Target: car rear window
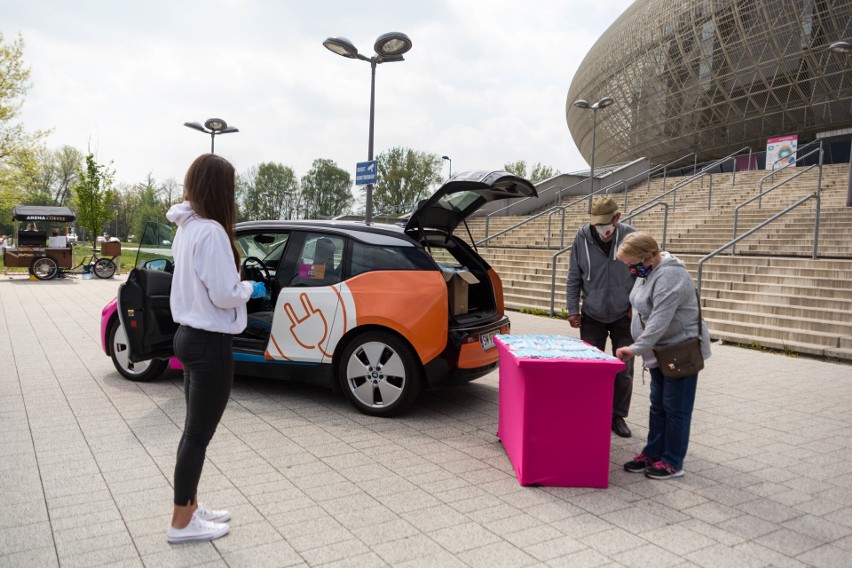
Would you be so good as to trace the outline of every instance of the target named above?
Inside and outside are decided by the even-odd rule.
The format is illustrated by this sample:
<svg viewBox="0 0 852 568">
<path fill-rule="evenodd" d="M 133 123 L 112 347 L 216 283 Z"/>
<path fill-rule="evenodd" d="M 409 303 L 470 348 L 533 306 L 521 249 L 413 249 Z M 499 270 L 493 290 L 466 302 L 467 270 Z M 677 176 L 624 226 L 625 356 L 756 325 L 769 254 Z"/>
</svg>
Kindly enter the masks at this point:
<svg viewBox="0 0 852 568">
<path fill-rule="evenodd" d="M 378 270 L 436 270 L 435 264 L 431 263 L 427 255 L 420 249 L 412 247 L 397 247 L 370 245 L 353 240 L 351 271 L 352 276 L 366 272 Z"/>
</svg>

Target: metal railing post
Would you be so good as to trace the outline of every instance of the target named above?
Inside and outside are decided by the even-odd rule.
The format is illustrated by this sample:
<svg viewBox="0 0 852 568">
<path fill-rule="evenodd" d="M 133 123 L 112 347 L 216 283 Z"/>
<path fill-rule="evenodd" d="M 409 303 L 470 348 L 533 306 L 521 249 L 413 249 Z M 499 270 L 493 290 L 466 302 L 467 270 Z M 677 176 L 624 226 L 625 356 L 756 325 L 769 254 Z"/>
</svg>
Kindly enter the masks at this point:
<svg viewBox="0 0 852 568">
<path fill-rule="evenodd" d="M 814 233 L 814 239 L 812 255 L 812 259 L 817 259 L 818 255 L 819 227 L 820 229 L 821 199 L 821 188 L 823 168 L 823 152 L 822 145 L 820 145 L 819 154 L 819 160 L 818 179 L 816 195 L 815 220 Z"/>
<path fill-rule="evenodd" d="M 711 174 L 709 181 L 708 202 L 708 210 L 711 210 L 712 206 L 712 200 L 713 182 L 713 178 Z"/>
<path fill-rule="evenodd" d="M 489 226 L 490 216 L 486 214 L 485 221 L 485 233 L 483 241 L 485 245 L 486 248 L 488 248 L 489 236 Z"/>
</svg>

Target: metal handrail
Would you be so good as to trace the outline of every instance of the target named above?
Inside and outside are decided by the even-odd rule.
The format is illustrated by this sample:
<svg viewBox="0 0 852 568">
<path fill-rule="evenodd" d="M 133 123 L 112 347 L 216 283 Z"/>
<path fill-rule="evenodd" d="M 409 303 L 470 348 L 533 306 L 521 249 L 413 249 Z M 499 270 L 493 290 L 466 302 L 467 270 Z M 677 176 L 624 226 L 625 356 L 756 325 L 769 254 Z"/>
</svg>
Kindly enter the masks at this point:
<svg viewBox="0 0 852 568">
<path fill-rule="evenodd" d="M 665 190 L 667 171 L 668 166 L 674 165 L 676 163 L 688 157 L 693 156 L 697 161 L 697 153 L 692 152 L 681 157 L 660 166 L 658 164 L 657 168 L 663 167 L 663 190 Z M 647 191 L 650 191 L 651 182 L 653 176 L 649 171 Z M 626 202 L 625 204 L 625 210 L 626 208 Z"/>
<path fill-rule="evenodd" d="M 531 196 L 522 199 L 516 203 L 511 204 L 490 213 L 485 216 L 485 234 L 484 239 L 475 244 L 480 244 L 487 243 L 490 239 L 503 234 L 525 223 L 527 221 L 524 221 L 506 229 L 494 235 L 489 236 L 489 226 L 490 218 L 500 212 L 508 209 L 511 207 L 529 199 L 535 199 Z M 566 187 L 560 189 L 560 194 L 559 199 L 561 202 L 561 192 L 572 188 L 588 181 L 585 179 Z M 559 205 L 557 205 L 550 209 L 555 209 Z"/>
<path fill-rule="evenodd" d="M 772 183 L 774 183 L 774 174 L 788 168 L 796 166 L 796 161 L 793 162 L 775 170 L 761 178 L 759 184 L 759 188 L 758 197 L 762 198 L 763 193 L 763 184 L 766 179 L 772 177 Z M 800 158 L 797 158 L 797 160 L 801 160 L 808 157 L 813 154 L 817 152 L 822 151 L 822 145 L 820 140 L 820 144 L 819 148 L 813 150 L 806 154 Z M 762 206 L 762 199 L 759 199 L 759 203 L 758 207 L 761 208 Z"/>
<path fill-rule="evenodd" d="M 792 176 L 784 180 L 773 186 L 765 192 L 749 199 L 741 203 L 735 207 L 734 214 L 732 241 L 732 255 L 736 254 L 736 244 L 738 221 L 739 210 L 743 207 L 749 204 L 755 200 L 759 200 L 763 194 L 768 193 L 794 180 L 798 177 L 807 173 L 814 168 L 818 168 L 817 190 L 817 194 L 821 195 L 821 188 L 823 160 L 823 151 L 821 147 L 816 151 L 820 151 L 819 159 L 819 163 L 806 167 Z M 817 216 L 816 225 L 817 237 L 818 239 L 819 219 Z"/>
<path fill-rule="evenodd" d="M 710 253 L 699 260 L 697 271 L 697 288 L 700 296 L 702 284 L 702 272 L 704 262 L 714 257 L 731 246 L 735 246 L 738 242 L 750 236 L 767 225 L 811 199 L 817 199 L 815 231 L 812 259 L 817 259 L 820 200 L 821 199 L 817 192 L 806 196 L 795 202 L 795 203 L 751 229 L 742 235 Z"/>
<path fill-rule="evenodd" d="M 678 183 L 671 189 L 641 204 L 630 211 L 631 213 L 646 205 L 654 202 L 670 194 L 675 193 L 672 199 L 672 208 L 676 209 L 676 191 L 681 187 L 702 178 L 702 189 L 703 187 L 703 177 L 710 174 L 710 184 L 708 196 L 708 210 L 712 205 L 712 174 L 711 169 L 737 156 L 744 150 L 748 149 L 751 155 L 751 148 L 747 146 L 737 151 L 711 163 L 703 168 L 700 172 Z"/>
<path fill-rule="evenodd" d="M 573 243 L 569 246 L 561 249 L 552 255 L 551 264 L 552 265 L 551 272 L 550 311 L 550 316 L 555 315 L 555 298 L 556 276 L 557 258 L 572 249 Z M 650 205 L 620 220 L 619 222 L 624 222 L 661 205 L 665 208 L 664 214 L 662 248 L 665 249 L 665 245 L 667 232 L 668 216 L 669 203 L 660 201 Z"/>
</svg>

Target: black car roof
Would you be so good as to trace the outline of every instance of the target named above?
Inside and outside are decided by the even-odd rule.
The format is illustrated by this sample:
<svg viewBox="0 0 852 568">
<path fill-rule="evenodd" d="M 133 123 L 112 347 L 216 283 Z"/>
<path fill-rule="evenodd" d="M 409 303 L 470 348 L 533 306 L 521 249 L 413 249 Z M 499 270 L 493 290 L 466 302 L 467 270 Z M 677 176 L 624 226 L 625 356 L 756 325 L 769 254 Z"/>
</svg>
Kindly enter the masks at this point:
<svg viewBox="0 0 852 568">
<path fill-rule="evenodd" d="M 261 220 L 237 223 L 236 227 L 237 231 L 254 230 L 280 230 L 284 229 L 299 230 L 314 230 L 345 235 L 362 241 L 376 243 L 377 237 L 383 241 L 382 237 L 400 241 L 396 246 L 417 246 L 417 242 L 405 234 L 401 226 L 375 223 L 368 225 L 363 222 L 345 220 Z"/>
</svg>

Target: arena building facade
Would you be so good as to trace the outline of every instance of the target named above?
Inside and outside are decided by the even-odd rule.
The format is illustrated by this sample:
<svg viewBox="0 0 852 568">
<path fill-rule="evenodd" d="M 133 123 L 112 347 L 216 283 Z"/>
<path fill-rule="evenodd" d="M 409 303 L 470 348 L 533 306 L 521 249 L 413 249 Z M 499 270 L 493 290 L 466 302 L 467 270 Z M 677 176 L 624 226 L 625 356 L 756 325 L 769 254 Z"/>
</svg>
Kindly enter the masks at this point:
<svg viewBox="0 0 852 568">
<path fill-rule="evenodd" d="M 799 145 L 821 136 L 842 140 L 836 161 L 849 160 L 849 140 L 852 135 L 852 57 L 828 49 L 834 41 L 852 41 L 852 0 L 637 0 L 607 29 L 585 57 L 573 79 L 566 99 L 566 118 L 571 135 L 583 156 L 591 163 L 593 118 L 596 114 L 596 164 L 611 164 L 644 157 L 659 165 L 693 152 L 701 162 L 717 159 L 748 145 L 755 151 L 765 150 L 768 137 L 798 134 Z M 580 98 L 592 103 L 608 95 L 615 103 L 594 112 L 573 105 Z"/>
</svg>

